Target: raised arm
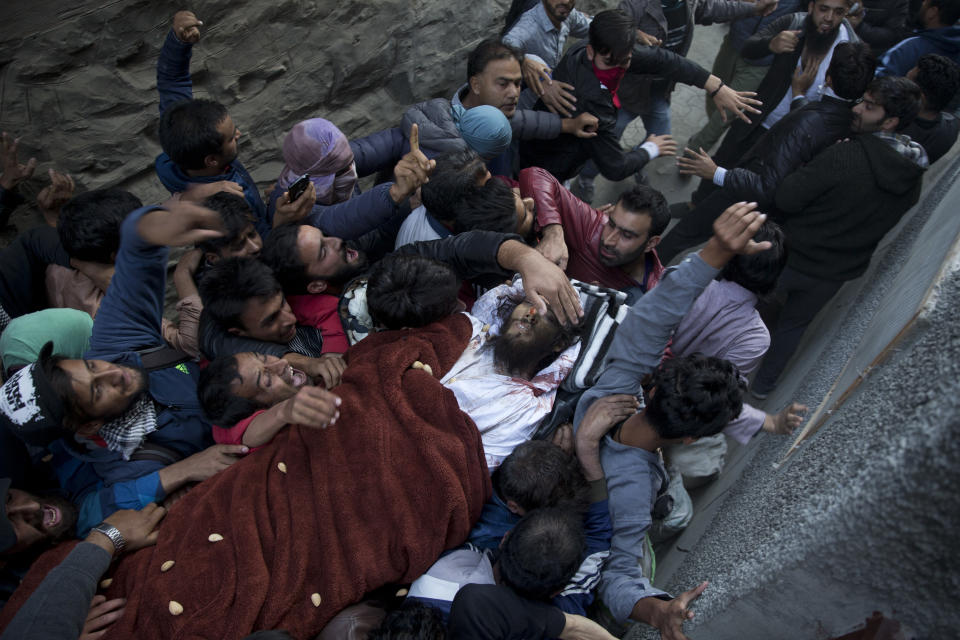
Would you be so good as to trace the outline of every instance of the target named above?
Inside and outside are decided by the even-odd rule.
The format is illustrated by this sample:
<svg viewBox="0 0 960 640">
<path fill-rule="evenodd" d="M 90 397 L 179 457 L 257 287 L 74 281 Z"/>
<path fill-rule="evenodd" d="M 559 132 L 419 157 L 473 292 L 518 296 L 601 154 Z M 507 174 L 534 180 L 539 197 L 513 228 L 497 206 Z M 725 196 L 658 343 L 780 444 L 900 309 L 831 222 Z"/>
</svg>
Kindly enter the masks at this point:
<svg viewBox="0 0 960 640">
<path fill-rule="evenodd" d="M 193 44 L 199 41 L 202 23 L 191 11 L 180 11 L 174 14 L 172 28 L 168 33 L 161 50 L 157 63 L 157 87 L 160 99 L 159 109 L 162 114 L 172 103 L 192 99 L 192 81 L 190 73 L 190 65 Z"/>
</svg>

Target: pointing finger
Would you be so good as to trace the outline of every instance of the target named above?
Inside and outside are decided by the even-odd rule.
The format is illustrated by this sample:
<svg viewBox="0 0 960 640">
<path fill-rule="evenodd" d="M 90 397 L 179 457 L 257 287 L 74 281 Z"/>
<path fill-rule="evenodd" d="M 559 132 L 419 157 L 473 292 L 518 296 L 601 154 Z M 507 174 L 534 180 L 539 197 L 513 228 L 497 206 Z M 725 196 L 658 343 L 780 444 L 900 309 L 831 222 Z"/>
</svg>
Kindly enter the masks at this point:
<svg viewBox="0 0 960 640">
<path fill-rule="evenodd" d="M 410 148 L 412 152 L 420 152 L 419 143 L 419 129 L 417 124 L 412 124 L 409 137 Z"/>
</svg>

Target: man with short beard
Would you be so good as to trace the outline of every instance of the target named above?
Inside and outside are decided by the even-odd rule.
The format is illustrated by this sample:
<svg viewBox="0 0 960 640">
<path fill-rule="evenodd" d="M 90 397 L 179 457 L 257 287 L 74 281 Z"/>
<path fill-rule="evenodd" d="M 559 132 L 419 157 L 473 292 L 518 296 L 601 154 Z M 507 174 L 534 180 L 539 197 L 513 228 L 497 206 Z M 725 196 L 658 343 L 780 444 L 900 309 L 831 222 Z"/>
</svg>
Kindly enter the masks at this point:
<svg viewBox="0 0 960 640">
<path fill-rule="evenodd" d="M 859 42 L 859 37 L 844 18 L 853 0 L 817 0 L 809 2 L 807 11 L 782 16 L 747 40 L 741 54 L 747 58 L 762 58 L 772 53 L 774 57 L 769 69 L 757 90 L 757 98 L 762 101 L 761 114 L 751 118 L 751 122 L 734 122 L 714 157 L 714 162 L 721 167 L 735 166 L 760 137 L 789 112 L 793 99 L 804 97 L 812 101 L 818 101 L 824 92 L 826 70 L 829 66 L 835 46 L 842 42 Z M 792 87 L 793 77 L 802 73 L 813 78 L 803 96 L 795 96 Z M 716 187 L 704 179 L 694 196 L 694 203 L 698 203 Z"/>
<path fill-rule="evenodd" d="M 89 348 L 84 359 L 65 359 L 52 354 L 52 342 L 40 352 L 40 360 L 16 372 L 0 390 L 0 427 L 6 447 L 16 447 L 21 456 L 7 454 L 1 476 L 22 477 L 28 467 L 49 451 L 59 484 L 79 508 L 77 531 L 81 535 L 115 511 L 124 508 L 140 509 L 193 482 L 205 480 L 238 459 L 244 448 L 213 446 L 209 425 L 196 399 L 197 365 L 188 356 L 167 347 L 160 333 L 169 245 L 193 244 L 220 234 L 220 217 L 213 211 L 185 202 L 171 202 L 164 208 L 149 206 L 132 211 L 122 224 L 115 273 L 95 319 Z"/>
</svg>

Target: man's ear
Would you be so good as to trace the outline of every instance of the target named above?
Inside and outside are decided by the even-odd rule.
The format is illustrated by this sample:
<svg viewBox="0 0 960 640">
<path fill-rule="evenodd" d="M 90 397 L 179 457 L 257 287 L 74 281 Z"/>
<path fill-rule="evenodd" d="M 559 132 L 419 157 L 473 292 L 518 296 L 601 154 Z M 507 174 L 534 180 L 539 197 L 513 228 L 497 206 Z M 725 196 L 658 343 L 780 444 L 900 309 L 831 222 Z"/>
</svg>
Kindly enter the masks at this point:
<svg viewBox="0 0 960 640">
<path fill-rule="evenodd" d="M 649 238 L 645 246 L 645 252 L 648 252 L 654 249 L 660 243 L 662 236 L 656 235 L 658 236 L 653 236 Z"/>
<path fill-rule="evenodd" d="M 476 76 L 471 76 L 469 79 L 469 83 L 470 91 L 475 94 L 479 96 L 480 90 L 480 79 Z"/>
<path fill-rule="evenodd" d="M 222 166 L 221 159 L 220 155 L 211 154 L 204 157 L 204 164 L 205 168 L 218 168 Z"/>
<path fill-rule="evenodd" d="M 318 279 L 310 282 L 307 286 L 307 291 L 312 294 L 318 294 L 322 293 L 327 290 L 328 285 L 327 281 Z"/>
<path fill-rule="evenodd" d="M 589 43 L 586 47 L 586 55 L 589 61 L 593 62 L 594 60 L 595 55 L 595 51 L 593 47 Z"/>
<path fill-rule="evenodd" d="M 215 264 L 220 261 L 221 257 L 217 254 L 212 252 L 204 252 L 204 259 L 207 264 L 211 265 Z"/>
<path fill-rule="evenodd" d="M 896 131 L 899 126 L 899 117 L 886 117 L 881 123 L 881 130 L 885 132 L 892 133 Z"/>
<path fill-rule="evenodd" d="M 248 337 L 248 333 L 244 329 L 236 327 L 231 327 L 226 330 L 230 334 L 242 337 Z"/>
<path fill-rule="evenodd" d="M 506 500 L 506 505 L 509 511 L 514 514 L 519 516 L 523 516 L 525 512 L 524 510 L 515 500 Z"/>
<path fill-rule="evenodd" d="M 77 428 L 76 433 L 81 436 L 89 438 L 96 435 L 99 431 L 99 430 L 106 422 L 102 419 L 92 419 L 82 424 Z"/>
</svg>

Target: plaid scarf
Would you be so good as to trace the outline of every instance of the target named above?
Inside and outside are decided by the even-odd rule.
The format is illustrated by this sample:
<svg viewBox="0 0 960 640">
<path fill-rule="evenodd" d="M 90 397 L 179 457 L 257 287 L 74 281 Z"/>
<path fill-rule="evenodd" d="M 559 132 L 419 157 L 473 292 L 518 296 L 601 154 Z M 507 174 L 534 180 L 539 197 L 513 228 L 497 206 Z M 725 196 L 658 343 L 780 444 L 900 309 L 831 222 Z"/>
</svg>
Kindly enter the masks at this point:
<svg viewBox="0 0 960 640">
<path fill-rule="evenodd" d="M 147 435 L 157 430 L 157 423 L 156 410 L 153 402 L 149 395 L 144 394 L 127 412 L 101 427 L 98 434 L 106 443 L 109 450 L 121 452 L 123 460 L 129 460 L 131 456 L 140 446 Z"/>
<path fill-rule="evenodd" d="M 919 143 L 912 141 L 910 137 L 903 134 L 883 132 L 876 132 L 873 134 L 885 142 L 898 153 L 925 170 L 929 165 L 929 160 L 926 151 Z"/>
</svg>

